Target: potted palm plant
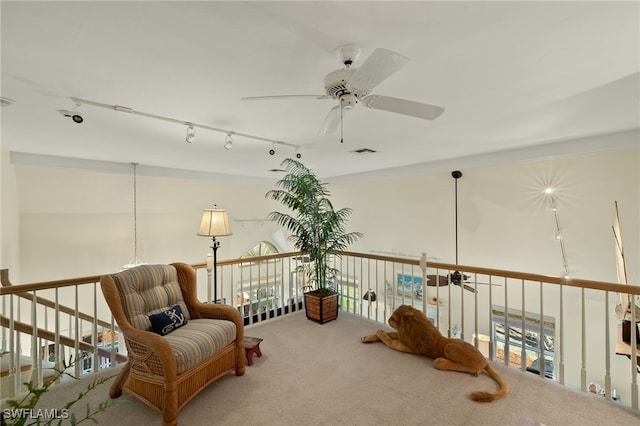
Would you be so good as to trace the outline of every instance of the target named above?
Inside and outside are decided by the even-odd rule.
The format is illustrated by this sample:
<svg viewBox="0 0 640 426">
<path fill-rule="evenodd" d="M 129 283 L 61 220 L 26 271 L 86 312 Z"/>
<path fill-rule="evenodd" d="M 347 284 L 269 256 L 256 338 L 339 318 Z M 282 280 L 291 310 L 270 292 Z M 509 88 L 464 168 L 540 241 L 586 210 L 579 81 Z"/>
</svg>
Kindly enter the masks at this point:
<svg viewBox="0 0 640 426">
<path fill-rule="evenodd" d="M 267 192 L 265 197 L 279 202 L 290 210 L 290 213 L 272 212 L 267 217 L 292 233 L 290 237 L 296 247 L 308 261 L 302 264 L 310 290 L 304 293 L 307 318 L 323 324 L 337 318 L 338 313 L 338 294 L 336 290 L 336 281 L 337 271 L 330 263 L 344 249 L 363 235 L 358 232 L 346 232 L 346 223 L 353 210 L 349 208 L 335 210 L 329 198 L 331 194 L 325 183 L 321 182 L 313 171 L 297 160 L 287 158 L 280 164 L 288 173 L 276 183 L 276 188 Z"/>
</svg>

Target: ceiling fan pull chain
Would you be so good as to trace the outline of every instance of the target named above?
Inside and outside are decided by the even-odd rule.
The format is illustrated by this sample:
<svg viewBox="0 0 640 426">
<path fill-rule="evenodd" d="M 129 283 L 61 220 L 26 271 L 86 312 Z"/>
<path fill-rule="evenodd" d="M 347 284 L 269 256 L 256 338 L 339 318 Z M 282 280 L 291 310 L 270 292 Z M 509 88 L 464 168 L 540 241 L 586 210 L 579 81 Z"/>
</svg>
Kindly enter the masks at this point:
<svg viewBox="0 0 640 426">
<path fill-rule="evenodd" d="M 343 112 L 342 99 L 340 99 L 340 130 L 341 138 L 340 143 L 342 143 L 344 142 L 343 137 Z"/>
</svg>

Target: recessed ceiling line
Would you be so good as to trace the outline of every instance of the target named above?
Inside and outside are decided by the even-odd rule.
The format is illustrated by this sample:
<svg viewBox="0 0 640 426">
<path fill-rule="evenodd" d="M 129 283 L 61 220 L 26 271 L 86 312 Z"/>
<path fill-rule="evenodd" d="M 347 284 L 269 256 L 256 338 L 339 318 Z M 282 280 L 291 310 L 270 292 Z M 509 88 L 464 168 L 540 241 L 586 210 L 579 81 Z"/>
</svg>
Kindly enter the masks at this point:
<svg viewBox="0 0 640 426">
<path fill-rule="evenodd" d="M 127 107 L 116 105 L 111 105 L 94 101 L 72 97 L 70 99 L 77 104 L 83 104 L 92 106 L 131 114 L 179 124 L 194 128 L 195 127 L 213 131 L 251 139 L 263 141 L 271 144 L 275 144 L 299 149 L 300 145 L 278 140 L 271 139 L 221 128 L 213 127 L 208 125 L 191 122 L 144 112 L 135 110 Z"/>
</svg>

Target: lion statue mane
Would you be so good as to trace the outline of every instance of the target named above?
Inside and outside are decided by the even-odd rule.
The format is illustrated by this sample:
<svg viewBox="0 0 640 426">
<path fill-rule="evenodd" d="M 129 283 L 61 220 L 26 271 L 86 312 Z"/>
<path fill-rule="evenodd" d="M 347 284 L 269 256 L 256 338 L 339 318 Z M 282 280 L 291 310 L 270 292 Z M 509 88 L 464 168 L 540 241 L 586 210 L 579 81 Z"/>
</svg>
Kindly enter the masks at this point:
<svg viewBox="0 0 640 426">
<path fill-rule="evenodd" d="M 387 332 L 379 329 L 375 334 L 366 336 L 361 339 L 363 343 L 371 343 L 381 341 L 388 347 L 398 351 L 426 355 L 434 359 L 433 363 L 434 367 L 440 370 L 450 370 L 468 373 L 476 376 L 484 371 L 499 384 L 500 390 L 493 393 L 482 391 L 472 392 L 471 397 L 474 401 L 483 402 L 489 402 L 505 396 L 508 390 L 506 382 L 492 369 L 487 360 L 474 346 L 461 339 L 445 338 L 426 316 L 423 312 L 408 305 L 402 305 L 395 310 L 388 322 L 397 332 Z"/>
</svg>

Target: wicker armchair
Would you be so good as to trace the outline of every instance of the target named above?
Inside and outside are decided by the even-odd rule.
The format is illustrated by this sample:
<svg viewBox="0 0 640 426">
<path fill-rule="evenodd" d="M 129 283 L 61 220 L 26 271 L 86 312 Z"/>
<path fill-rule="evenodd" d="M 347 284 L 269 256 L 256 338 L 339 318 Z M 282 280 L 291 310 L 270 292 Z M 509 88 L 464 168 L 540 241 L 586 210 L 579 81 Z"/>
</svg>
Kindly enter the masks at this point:
<svg viewBox="0 0 640 426">
<path fill-rule="evenodd" d="M 164 425 L 177 425 L 177 414 L 198 392 L 217 379 L 233 371 L 238 376 L 243 375 L 245 368 L 244 333 L 242 318 L 236 309 L 227 305 L 200 303 L 196 295 L 196 272 L 191 266 L 183 263 L 176 263 L 169 265 L 143 265 L 116 274 L 102 276 L 100 281 L 104 296 L 124 337 L 128 352 L 128 361 L 111 387 L 110 398 L 118 398 L 124 389 L 163 415 Z M 175 321 L 165 328 L 166 335 L 161 335 L 157 325 L 159 317 L 176 317 L 176 310 L 182 321 Z"/>
</svg>

